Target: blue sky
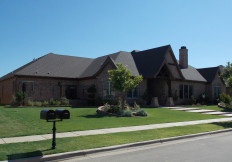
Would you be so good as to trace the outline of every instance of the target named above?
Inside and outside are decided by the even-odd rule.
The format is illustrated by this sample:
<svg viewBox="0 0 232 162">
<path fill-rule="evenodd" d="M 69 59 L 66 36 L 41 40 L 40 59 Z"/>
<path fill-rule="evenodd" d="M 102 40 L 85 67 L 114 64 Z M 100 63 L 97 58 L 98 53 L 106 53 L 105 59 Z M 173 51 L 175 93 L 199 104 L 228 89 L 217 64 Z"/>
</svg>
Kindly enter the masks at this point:
<svg viewBox="0 0 232 162">
<path fill-rule="evenodd" d="M 232 1 L 230 0 L 160 0 L 0 0 L 0 54 L 1 58 L 0 69 L 0 77 L 12 71 L 36 58 L 40 57 L 51 52 L 59 54 L 93 58 L 120 51 L 144 50 L 170 44 L 172 47 L 177 59 L 179 48 L 184 45 L 189 49 L 189 64 L 198 68 L 225 65 L 227 61 L 232 61 L 231 57 L 232 35 Z"/>
</svg>

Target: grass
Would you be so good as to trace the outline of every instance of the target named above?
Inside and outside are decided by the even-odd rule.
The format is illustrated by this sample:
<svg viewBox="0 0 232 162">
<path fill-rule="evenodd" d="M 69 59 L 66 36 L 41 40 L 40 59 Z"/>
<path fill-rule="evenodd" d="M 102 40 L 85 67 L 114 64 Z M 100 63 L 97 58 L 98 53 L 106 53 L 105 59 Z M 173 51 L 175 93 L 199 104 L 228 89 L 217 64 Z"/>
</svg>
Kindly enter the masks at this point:
<svg viewBox="0 0 232 162">
<path fill-rule="evenodd" d="M 96 114 L 96 108 L 65 108 L 70 111 L 71 119 L 62 121 L 57 123 L 57 132 L 61 132 L 74 131 L 95 129 L 110 128 L 116 127 L 131 126 L 151 124 L 165 123 L 186 121 L 201 120 L 206 119 L 221 118 L 223 117 L 213 115 L 209 115 L 179 111 L 172 110 L 160 108 L 144 108 L 148 113 L 148 117 L 124 117 L 102 116 Z M 0 137 L 8 137 L 29 135 L 44 134 L 51 133 L 52 123 L 48 123 L 44 120 L 40 120 L 40 111 L 45 108 L 8 108 L 0 107 Z M 56 109 L 55 107 L 50 109 Z"/>
<path fill-rule="evenodd" d="M 13 159 L 44 155 L 64 152 L 71 151 L 89 149 L 122 144 L 143 141 L 171 137 L 184 135 L 210 131 L 219 130 L 226 128 L 232 128 L 232 122 L 223 122 L 225 123 L 204 124 L 185 126 L 166 128 L 157 129 L 153 130 L 149 130 L 130 132 L 117 133 L 101 135 L 97 135 L 83 136 L 68 138 L 61 138 L 57 139 L 57 147 L 55 150 L 51 150 L 51 140 L 32 142 L 20 143 L 8 144 L 4 144 L 0 145 L 0 160 L 9 160 Z"/>
<path fill-rule="evenodd" d="M 228 109 L 219 108 L 217 105 L 212 105 L 208 106 L 189 106 L 192 108 L 197 108 L 206 109 L 218 111 L 223 112 L 231 112 L 232 110 Z"/>
</svg>

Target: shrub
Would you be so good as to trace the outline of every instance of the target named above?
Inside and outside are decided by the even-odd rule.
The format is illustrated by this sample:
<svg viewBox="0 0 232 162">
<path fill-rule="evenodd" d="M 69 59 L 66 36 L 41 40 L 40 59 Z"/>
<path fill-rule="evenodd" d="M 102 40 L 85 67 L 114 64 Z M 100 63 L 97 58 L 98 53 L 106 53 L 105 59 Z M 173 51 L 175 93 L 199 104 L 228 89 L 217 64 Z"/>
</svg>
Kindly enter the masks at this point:
<svg viewBox="0 0 232 162">
<path fill-rule="evenodd" d="M 227 104 L 231 104 L 230 103 L 232 100 L 231 96 L 227 94 L 223 93 L 219 95 L 219 97 L 220 101 L 221 101 Z"/>
<path fill-rule="evenodd" d="M 28 100 L 27 105 L 30 106 L 34 106 L 34 102 L 30 100 Z"/>
<path fill-rule="evenodd" d="M 49 101 L 50 106 L 51 105 L 55 105 L 55 101 L 52 97 Z"/>
<path fill-rule="evenodd" d="M 140 107 L 135 101 L 134 104 L 134 109 L 138 110 L 139 108 L 140 110 Z"/>
<path fill-rule="evenodd" d="M 61 105 L 61 101 L 59 100 L 55 100 L 55 106 L 57 106 Z"/>
<path fill-rule="evenodd" d="M 18 104 L 23 105 L 23 103 L 24 99 L 28 96 L 27 95 L 25 92 L 19 91 L 15 94 L 15 99 Z"/>
<path fill-rule="evenodd" d="M 199 102 L 202 104 L 207 104 L 209 102 L 209 98 L 207 94 L 205 92 L 203 93 L 199 96 Z"/>
<path fill-rule="evenodd" d="M 69 104 L 69 99 L 65 98 L 61 99 L 61 105 L 63 105 L 68 106 Z"/>
<path fill-rule="evenodd" d="M 42 106 L 42 102 L 36 101 L 35 103 L 34 101 L 34 106 L 40 106 L 38 107 Z"/>
<path fill-rule="evenodd" d="M 42 105 L 45 106 L 45 107 L 49 105 L 49 102 L 47 101 L 43 101 Z"/>
<path fill-rule="evenodd" d="M 140 109 L 135 111 L 136 112 L 136 116 L 147 116 L 148 115 L 146 111 L 144 109 Z"/>
<path fill-rule="evenodd" d="M 130 110 L 123 110 L 121 111 L 120 111 L 119 115 L 123 117 L 132 117 L 133 115 L 132 116 L 132 111 Z"/>
<path fill-rule="evenodd" d="M 115 105 L 111 106 L 113 105 L 110 106 L 107 102 L 104 106 L 106 107 L 108 113 L 118 114 L 120 110 L 120 106 L 119 108 L 118 105 Z"/>
<path fill-rule="evenodd" d="M 192 104 L 196 104 L 197 102 L 197 98 L 196 100 L 195 96 L 192 95 L 191 98 Z"/>
<path fill-rule="evenodd" d="M 141 97 L 145 102 L 146 100 L 146 104 L 148 105 L 152 104 L 151 103 L 152 96 L 151 95 L 147 93 L 147 89 Z"/>
</svg>

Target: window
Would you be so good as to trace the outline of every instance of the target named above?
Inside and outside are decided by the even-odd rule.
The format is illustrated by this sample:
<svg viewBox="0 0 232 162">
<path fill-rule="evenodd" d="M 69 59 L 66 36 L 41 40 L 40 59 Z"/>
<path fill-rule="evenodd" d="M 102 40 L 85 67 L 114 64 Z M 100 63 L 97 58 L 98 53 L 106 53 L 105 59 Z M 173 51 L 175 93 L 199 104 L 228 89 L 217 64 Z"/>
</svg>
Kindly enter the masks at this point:
<svg viewBox="0 0 232 162">
<path fill-rule="evenodd" d="M 105 82 L 104 81 L 103 88 L 103 97 L 110 96 L 115 96 L 115 94 L 114 90 L 112 86 L 112 83 L 109 81 Z"/>
<path fill-rule="evenodd" d="M 182 99 L 190 99 L 193 94 L 193 86 L 191 85 L 180 85 L 179 88 L 179 97 Z"/>
<path fill-rule="evenodd" d="M 216 83 L 214 86 L 214 98 L 217 99 L 218 98 L 220 93 L 221 93 L 221 87 L 219 83 Z"/>
<path fill-rule="evenodd" d="M 22 84 L 22 91 L 26 93 L 28 96 L 29 97 L 31 97 L 34 91 L 34 82 L 32 81 L 23 81 Z"/>
<path fill-rule="evenodd" d="M 133 90 L 128 90 L 127 94 L 127 98 L 138 98 L 138 86 Z"/>
</svg>

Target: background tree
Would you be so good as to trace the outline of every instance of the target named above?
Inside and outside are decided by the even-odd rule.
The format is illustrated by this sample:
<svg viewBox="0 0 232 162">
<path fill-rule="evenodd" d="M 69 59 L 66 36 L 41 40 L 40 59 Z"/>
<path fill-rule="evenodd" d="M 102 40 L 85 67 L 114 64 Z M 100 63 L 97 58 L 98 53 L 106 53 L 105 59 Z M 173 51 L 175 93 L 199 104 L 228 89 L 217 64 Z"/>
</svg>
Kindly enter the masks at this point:
<svg viewBox="0 0 232 162">
<path fill-rule="evenodd" d="M 228 86 L 232 89 L 232 63 L 228 62 L 224 69 L 223 68 L 223 73 L 221 75 L 222 77 L 225 81 Z"/>
<path fill-rule="evenodd" d="M 121 105 L 121 109 L 123 110 L 125 106 L 127 92 L 128 90 L 132 90 L 136 88 L 140 82 L 142 82 L 143 79 L 141 75 L 139 76 L 132 76 L 131 71 L 127 69 L 127 66 L 124 67 L 121 63 L 116 63 L 117 69 L 109 70 L 108 72 L 111 77 L 109 79 L 112 83 L 113 88 L 121 92 L 121 94 L 120 96 L 122 104 Z"/>
</svg>

